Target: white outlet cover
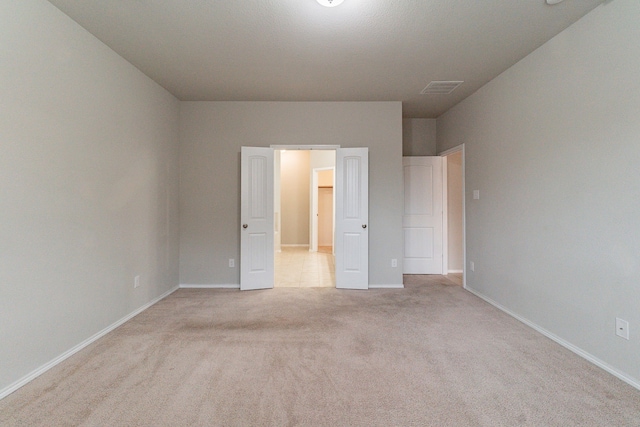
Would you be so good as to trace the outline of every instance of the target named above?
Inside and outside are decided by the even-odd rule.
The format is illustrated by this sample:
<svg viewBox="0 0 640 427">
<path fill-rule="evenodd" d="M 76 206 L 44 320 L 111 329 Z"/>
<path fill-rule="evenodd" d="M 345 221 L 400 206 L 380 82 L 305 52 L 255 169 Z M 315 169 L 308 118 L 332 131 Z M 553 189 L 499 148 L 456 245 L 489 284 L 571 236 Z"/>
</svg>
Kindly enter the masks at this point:
<svg viewBox="0 0 640 427">
<path fill-rule="evenodd" d="M 479 200 L 480 198 L 480 194 L 479 190 L 473 190 L 473 199 L 475 200 Z"/>
<path fill-rule="evenodd" d="M 616 318 L 616 335 L 627 340 L 629 340 L 629 323 L 626 321 L 622 319 L 618 318 Z"/>
</svg>

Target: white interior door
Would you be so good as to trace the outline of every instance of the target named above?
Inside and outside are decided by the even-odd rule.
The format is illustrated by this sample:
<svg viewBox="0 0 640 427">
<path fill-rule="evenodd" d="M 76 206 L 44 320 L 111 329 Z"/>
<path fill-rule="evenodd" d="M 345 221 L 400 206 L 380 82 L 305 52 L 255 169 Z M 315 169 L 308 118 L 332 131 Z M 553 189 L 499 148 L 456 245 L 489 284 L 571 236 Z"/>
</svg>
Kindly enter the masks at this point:
<svg viewBox="0 0 640 427">
<path fill-rule="evenodd" d="M 443 222 L 442 157 L 403 157 L 404 185 L 404 209 L 403 220 L 404 242 L 404 274 L 443 274 Z"/>
<path fill-rule="evenodd" d="M 336 213 L 335 230 L 335 245 L 336 287 L 346 289 L 368 289 L 368 148 L 342 148 L 336 150 L 336 171 L 335 184 L 336 198 L 335 209 Z"/>
<path fill-rule="evenodd" d="M 240 286 L 241 290 L 265 289 L 274 287 L 274 152 L 273 148 L 242 147 L 241 152 L 241 254 L 240 265 L 241 269 Z"/>
</svg>

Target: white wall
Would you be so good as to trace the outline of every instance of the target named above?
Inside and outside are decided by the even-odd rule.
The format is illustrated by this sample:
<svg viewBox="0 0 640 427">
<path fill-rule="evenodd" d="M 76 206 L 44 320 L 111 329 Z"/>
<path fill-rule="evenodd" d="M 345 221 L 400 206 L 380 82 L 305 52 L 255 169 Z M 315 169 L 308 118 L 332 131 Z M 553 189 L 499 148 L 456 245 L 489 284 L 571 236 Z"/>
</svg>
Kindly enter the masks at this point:
<svg viewBox="0 0 640 427">
<path fill-rule="evenodd" d="M 318 186 L 321 187 L 329 187 L 333 188 L 334 184 L 334 170 L 322 170 L 318 172 Z"/>
<path fill-rule="evenodd" d="M 403 130 L 403 156 L 434 156 L 437 154 L 436 145 L 436 133 L 437 123 L 436 119 L 414 118 L 406 118 L 402 120 Z"/>
<path fill-rule="evenodd" d="M 281 217 L 281 175 L 281 150 L 274 150 L 274 232 L 274 247 L 277 252 L 281 251 L 282 230 Z"/>
<path fill-rule="evenodd" d="M 440 151 L 465 143 L 466 155 L 467 261 L 475 261 L 475 273 L 467 269 L 467 286 L 596 358 L 635 384 L 640 385 L 640 97 L 640 3 L 636 0 L 615 0 L 603 4 L 438 119 L 438 147 Z M 620 317 L 630 322 L 631 340 L 615 337 L 615 317 Z M 474 189 L 480 190 L 480 200 L 471 200 Z"/>
<path fill-rule="evenodd" d="M 177 192 L 178 188 L 178 101 L 45 0 L 39 0 L 3 1 L 0 17 L 0 294 L 0 395 L 30 373 L 174 287 L 178 284 Z M 134 276 L 140 274 L 142 286 L 133 290 Z"/>
<path fill-rule="evenodd" d="M 335 150 L 312 150 L 310 154 L 310 165 L 311 169 L 318 168 L 328 168 L 335 167 L 336 163 L 336 157 Z"/>
<path fill-rule="evenodd" d="M 391 268 L 391 258 L 402 258 L 402 120 L 401 102 L 183 102 L 181 106 L 180 251 L 180 281 L 184 284 L 239 284 L 239 269 L 228 267 L 228 258 L 239 259 L 239 183 L 240 146 L 301 145 L 339 145 L 343 147 L 370 146 L 370 164 L 370 261 L 369 270 L 370 284 L 397 285 L 402 283 L 401 268 Z"/>
</svg>

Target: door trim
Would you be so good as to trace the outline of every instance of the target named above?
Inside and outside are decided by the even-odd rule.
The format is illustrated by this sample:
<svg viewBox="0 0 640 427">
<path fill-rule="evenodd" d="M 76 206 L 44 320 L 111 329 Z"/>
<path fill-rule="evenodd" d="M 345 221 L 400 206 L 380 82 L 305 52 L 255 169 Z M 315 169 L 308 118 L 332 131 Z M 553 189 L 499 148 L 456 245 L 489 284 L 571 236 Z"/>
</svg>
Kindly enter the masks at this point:
<svg viewBox="0 0 640 427">
<path fill-rule="evenodd" d="M 269 147 L 275 150 L 301 150 L 305 151 L 310 150 L 336 150 L 342 147 L 339 145 L 279 145 L 273 144 Z"/>
</svg>

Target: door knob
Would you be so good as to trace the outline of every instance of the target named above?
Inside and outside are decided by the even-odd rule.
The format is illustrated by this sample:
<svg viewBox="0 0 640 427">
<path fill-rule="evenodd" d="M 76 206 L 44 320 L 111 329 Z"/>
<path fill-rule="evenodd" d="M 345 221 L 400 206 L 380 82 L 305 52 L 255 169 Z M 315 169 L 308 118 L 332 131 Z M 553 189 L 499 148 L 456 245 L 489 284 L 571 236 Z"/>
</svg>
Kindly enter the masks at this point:
<svg viewBox="0 0 640 427">
<path fill-rule="evenodd" d="M 366 223 L 365 225 L 364 223 L 362 226 L 363 229 L 366 229 L 367 227 Z"/>
<path fill-rule="evenodd" d="M 245 229 L 248 228 L 248 224 L 243 224 L 243 226 L 241 226 Z"/>
</svg>

